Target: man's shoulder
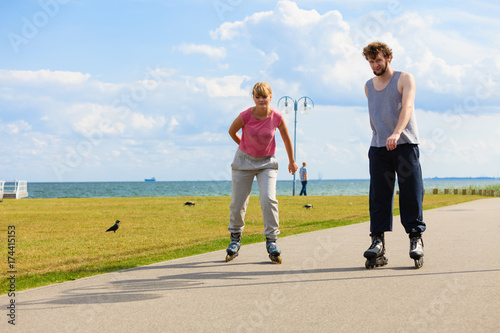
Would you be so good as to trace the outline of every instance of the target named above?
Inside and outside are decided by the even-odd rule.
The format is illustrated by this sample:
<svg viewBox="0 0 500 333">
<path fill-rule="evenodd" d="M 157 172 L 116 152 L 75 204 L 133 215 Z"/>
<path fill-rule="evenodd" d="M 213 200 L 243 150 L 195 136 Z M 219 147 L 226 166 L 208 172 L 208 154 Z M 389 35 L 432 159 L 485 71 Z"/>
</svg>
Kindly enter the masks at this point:
<svg viewBox="0 0 500 333">
<path fill-rule="evenodd" d="M 414 81 L 415 83 L 414 77 L 411 73 L 400 71 L 400 76 L 398 80 L 398 86 L 401 87 L 409 87 L 414 86 Z"/>
<path fill-rule="evenodd" d="M 400 76 L 399 79 L 406 80 L 413 80 L 414 78 L 414 77 L 411 73 L 402 71 L 398 71 L 400 72 Z"/>
</svg>

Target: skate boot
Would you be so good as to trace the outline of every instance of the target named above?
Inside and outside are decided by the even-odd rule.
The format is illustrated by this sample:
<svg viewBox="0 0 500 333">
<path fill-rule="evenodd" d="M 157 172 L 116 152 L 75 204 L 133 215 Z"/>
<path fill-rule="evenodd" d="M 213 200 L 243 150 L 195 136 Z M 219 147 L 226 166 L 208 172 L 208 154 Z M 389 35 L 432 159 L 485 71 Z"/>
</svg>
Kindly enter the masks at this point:
<svg viewBox="0 0 500 333">
<path fill-rule="evenodd" d="M 384 256 L 385 252 L 385 242 L 383 233 L 371 233 L 370 235 L 372 240 L 372 244 L 364 253 L 364 257 L 367 259 L 365 263 L 365 268 L 370 269 L 376 267 L 387 265 L 388 259 Z"/>
<path fill-rule="evenodd" d="M 421 236 L 421 232 L 417 231 L 416 229 L 412 229 L 412 230 L 409 235 L 410 239 L 410 249 L 409 254 L 412 259 L 414 259 L 414 264 L 417 269 L 423 266 L 424 246 L 423 241 Z"/>
<path fill-rule="evenodd" d="M 276 240 L 272 240 L 268 238 L 266 238 L 266 248 L 270 258 L 272 262 L 280 264 L 282 263 L 281 257 L 280 256 L 281 252 L 278 247 L 276 243 Z"/>
<path fill-rule="evenodd" d="M 231 241 L 227 249 L 226 250 L 227 253 L 225 261 L 228 262 L 232 260 L 236 257 L 238 256 L 239 250 L 241 246 L 241 233 L 231 233 Z"/>
</svg>

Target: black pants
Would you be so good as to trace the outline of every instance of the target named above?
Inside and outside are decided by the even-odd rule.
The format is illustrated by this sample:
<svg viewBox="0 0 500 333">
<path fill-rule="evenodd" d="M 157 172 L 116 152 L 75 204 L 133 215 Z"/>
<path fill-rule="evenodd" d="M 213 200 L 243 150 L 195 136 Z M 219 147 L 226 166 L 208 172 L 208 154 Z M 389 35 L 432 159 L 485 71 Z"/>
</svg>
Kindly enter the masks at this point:
<svg viewBox="0 0 500 333">
<path fill-rule="evenodd" d="M 398 146 L 395 150 L 389 151 L 384 147 L 370 147 L 369 153 L 370 167 L 370 194 L 369 198 L 370 220 L 370 231 L 374 233 L 392 231 L 393 223 L 393 212 L 394 190 L 396 174 L 400 192 L 399 203 L 401 222 L 407 233 L 410 233 L 414 229 L 421 232 L 425 231 L 426 226 L 423 220 L 423 207 L 422 207 L 424 192 L 422 174 L 419 159 L 419 150 L 418 145 L 410 144 L 403 144 Z"/>
</svg>

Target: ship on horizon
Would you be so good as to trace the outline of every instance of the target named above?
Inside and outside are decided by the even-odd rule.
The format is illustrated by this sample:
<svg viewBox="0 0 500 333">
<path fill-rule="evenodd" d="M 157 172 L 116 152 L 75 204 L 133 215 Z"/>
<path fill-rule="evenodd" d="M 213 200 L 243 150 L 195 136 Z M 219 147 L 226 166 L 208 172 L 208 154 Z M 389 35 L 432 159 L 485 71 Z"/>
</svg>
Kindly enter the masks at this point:
<svg viewBox="0 0 500 333">
<path fill-rule="evenodd" d="M 156 181 L 156 178 L 154 177 L 150 178 L 146 178 L 145 181 L 148 182 L 152 182 Z"/>
</svg>

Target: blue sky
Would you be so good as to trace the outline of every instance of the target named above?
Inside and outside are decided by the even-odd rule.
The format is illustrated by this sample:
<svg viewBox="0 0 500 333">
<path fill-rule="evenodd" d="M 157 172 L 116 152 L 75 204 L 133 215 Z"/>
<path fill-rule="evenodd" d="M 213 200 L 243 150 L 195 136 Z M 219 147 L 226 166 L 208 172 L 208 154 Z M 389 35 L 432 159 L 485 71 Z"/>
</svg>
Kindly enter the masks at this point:
<svg viewBox="0 0 500 333">
<path fill-rule="evenodd" d="M 360 53 L 363 46 L 374 40 L 385 41 L 394 51 L 393 68 L 413 73 L 417 83 L 416 112 L 421 139 L 421 159 L 424 177 L 500 177 L 500 21 L 500 5 L 493 1 L 342 1 L 190 0 L 179 2 L 160 0 L 20 0 L 1 3 L 0 8 L 0 130 L 1 149 L 0 179 L 25 179 L 29 181 L 140 181 L 153 175 L 159 180 L 230 180 L 230 163 L 237 147 L 226 132 L 237 114 L 252 105 L 251 88 L 258 81 L 268 81 L 273 89 L 273 107 L 285 95 L 298 99 L 308 95 L 316 106 L 310 113 L 297 115 L 297 162 L 307 161 L 311 178 L 335 179 L 368 178 L 367 152 L 371 136 L 363 85 L 373 74 Z M 286 170 L 287 156 L 278 134 L 279 180 L 291 179 Z M 294 115 L 285 115 L 292 137 Z"/>
</svg>

